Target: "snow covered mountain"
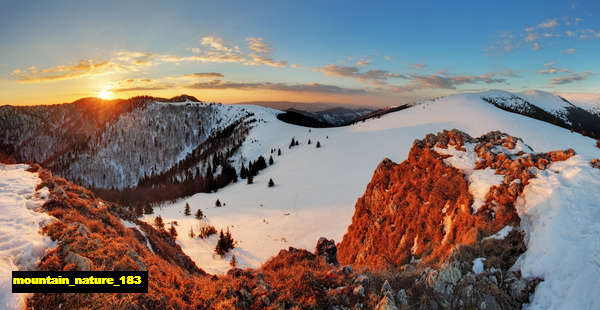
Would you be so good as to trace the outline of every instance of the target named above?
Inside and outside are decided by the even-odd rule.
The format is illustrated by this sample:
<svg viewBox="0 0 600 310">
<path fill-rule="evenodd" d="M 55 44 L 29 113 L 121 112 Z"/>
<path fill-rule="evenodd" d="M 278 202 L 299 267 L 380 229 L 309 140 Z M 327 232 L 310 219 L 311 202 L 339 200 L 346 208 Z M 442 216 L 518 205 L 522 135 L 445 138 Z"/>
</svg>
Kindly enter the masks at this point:
<svg viewBox="0 0 600 310">
<path fill-rule="evenodd" d="M 64 105 L 20 107 L 14 106 L 0 107 L 0 144 L 3 152 L 13 157 L 19 162 L 37 162 L 49 168 L 55 173 L 85 186 L 107 191 L 121 191 L 133 188 L 164 186 L 178 184 L 194 189 L 180 190 L 176 197 L 164 197 L 170 199 L 191 193 L 219 187 L 231 180 L 234 176 L 221 177 L 228 167 L 227 160 L 244 139 L 252 120 L 252 115 L 241 107 L 199 102 L 190 97 L 180 96 L 169 100 L 149 97 L 138 97 L 127 100 L 109 102 L 96 99 L 87 99 Z M 221 184 L 209 185 L 212 179 Z M 132 192 L 132 196 L 141 196 Z"/>
<path fill-rule="evenodd" d="M 446 169 L 454 171 L 453 178 L 463 172 L 463 197 L 472 197 L 471 205 L 459 206 L 468 219 L 473 209 L 476 216 L 496 215 L 494 202 L 504 185 L 523 184 L 514 202 L 527 250 L 513 265 L 529 280 L 542 279 L 531 299 L 533 309 L 596 306 L 600 304 L 594 292 L 600 278 L 597 259 L 600 235 L 595 205 L 598 198 L 595 190 L 600 184 L 600 171 L 590 166 L 590 161 L 600 155 L 594 140 L 556 125 L 512 112 L 489 102 L 489 98 L 508 98 L 520 107 L 534 106 L 534 100 L 503 92 L 486 92 L 450 96 L 416 105 L 348 126 L 333 128 L 308 128 L 281 122 L 277 117 L 280 111 L 256 106 L 227 106 L 186 101 L 175 104 L 152 100 L 134 104 L 118 113 L 113 113 L 114 108 L 94 107 L 112 116 L 99 113 L 95 122 L 83 117 L 75 123 L 67 112 L 51 119 L 48 110 L 2 108 L 10 125 L 2 128 L 3 148 L 19 159 L 32 155 L 36 147 L 49 151 L 38 161 L 49 163 L 82 163 L 73 173 L 73 180 L 102 182 L 101 169 L 115 169 L 114 181 L 119 185 L 136 183 L 126 175 L 138 175 L 138 186 L 156 188 L 160 182 L 168 183 L 159 192 L 172 192 L 185 178 L 193 179 L 204 170 L 203 181 L 222 174 L 227 167 L 233 167 L 243 178 L 216 191 L 203 192 L 192 186 L 193 196 L 162 204 L 143 217 L 146 222 L 153 222 L 159 215 L 165 223 L 174 225 L 179 233 L 171 246 L 183 250 L 201 270 L 219 274 L 229 271 L 234 254 L 237 266 L 258 268 L 285 247 L 312 248 L 321 236 L 340 242 L 352 222 L 357 198 L 365 195 L 365 188 L 377 189 L 380 197 L 395 196 L 376 184 L 367 188 L 375 170 L 385 157 L 395 162 L 409 161 L 414 139 L 429 139 L 429 134 L 455 128 L 475 138 L 498 129 L 514 137 L 515 145 L 502 149 L 491 148 L 489 156 L 478 154 L 474 146 L 428 150 L 445 156 Z M 230 231 L 236 242 L 235 248 L 223 256 L 215 253 L 218 236 L 213 235 L 203 239 L 187 232 L 197 232 L 208 225 Z M 478 256 L 461 269 L 461 275 L 471 273 L 491 281 L 493 260 Z M 519 182 L 499 178 L 499 171 L 527 161 L 526 154 L 537 157 L 534 165 L 520 171 Z M 512 220 L 487 226 L 484 237 L 501 239 L 512 231 L 501 225 L 517 225 Z M 172 161 L 150 176 L 144 174 L 150 166 L 137 172 L 119 172 L 121 168 L 134 170 L 148 161 L 162 163 L 166 154 Z M 420 237 L 405 240 L 416 262 L 424 256 L 426 238 Z M 478 160 L 489 157 L 492 162 L 504 151 L 509 166 L 479 166 Z M 269 163 L 249 180 L 246 168 L 256 165 L 261 156 Z M 51 134 L 48 119 L 57 120 L 73 130 Z M 442 269 L 428 272 L 423 279 L 440 279 L 446 273 Z M 564 158 L 554 160 L 551 151 L 574 149 Z M 194 214 L 199 208 L 205 217 L 200 220 L 186 213 L 186 204 Z M 441 237 L 438 229 L 447 229 L 443 222 L 433 221 L 438 230 L 428 236 Z M 97 167 L 95 162 L 108 163 L 113 156 L 122 164 Z M 57 146 L 70 141 L 74 146 L 63 154 Z M 426 195 L 430 188 L 419 183 L 419 190 Z M 536 160 L 544 156 L 553 159 L 546 163 Z M 342 249 L 341 259 L 351 261 Z M 382 225 L 388 222 L 376 220 L 373 225 Z M 296 252 L 290 248 L 283 256 Z M 42 139 L 33 133 L 45 133 Z M 555 272 L 559 265 L 565 272 Z M 156 138 L 160 144 L 151 147 Z M 69 160 L 56 161 L 55 156 Z M 138 220 L 134 226 L 143 227 Z"/>
<path fill-rule="evenodd" d="M 600 137 L 600 116 L 598 107 L 591 105 L 577 105 L 560 96 L 545 92 L 534 90 L 517 93 L 512 93 L 496 90 L 487 92 L 481 94 L 482 98 L 488 102 L 502 109 L 524 115 L 582 133 L 587 136 L 594 137 Z"/>
</svg>

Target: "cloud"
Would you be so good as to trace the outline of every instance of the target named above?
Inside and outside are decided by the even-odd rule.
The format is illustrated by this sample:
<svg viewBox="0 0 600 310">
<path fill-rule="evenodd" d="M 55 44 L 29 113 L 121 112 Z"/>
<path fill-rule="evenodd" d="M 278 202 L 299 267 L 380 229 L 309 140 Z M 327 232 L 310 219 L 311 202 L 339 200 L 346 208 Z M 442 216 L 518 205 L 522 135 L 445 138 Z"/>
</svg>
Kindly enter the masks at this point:
<svg viewBox="0 0 600 310">
<path fill-rule="evenodd" d="M 576 50 L 575 48 L 569 48 L 564 50 L 560 53 L 567 54 L 574 54 Z"/>
<path fill-rule="evenodd" d="M 250 37 L 246 39 L 248 43 L 248 48 L 256 53 L 269 54 L 272 52 L 272 46 L 264 41 L 261 37 L 256 38 L 252 37 Z"/>
<path fill-rule="evenodd" d="M 550 74 L 563 73 L 570 72 L 570 70 L 563 68 L 558 68 L 553 65 L 556 63 L 552 62 L 551 62 L 549 63 L 544 64 L 545 69 L 538 71 L 539 74 L 543 74 L 545 75 Z"/>
<path fill-rule="evenodd" d="M 200 41 L 201 45 L 209 47 L 214 50 L 219 51 L 230 53 L 239 53 L 240 51 L 238 46 L 230 46 L 231 44 L 227 42 L 223 39 L 219 37 L 211 36 L 205 36 L 207 37 L 203 37 Z"/>
<path fill-rule="evenodd" d="M 172 83 L 166 83 L 159 80 L 152 79 L 148 78 L 138 78 L 136 79 L 128 79 L 115 82 L 110 90 L 116 93 L 136 91 L 144 91 L 161 90 L 173 88 L 177 86 Z"/>
<path fill-rule="evenodd" d="M 359 67 L 366 66 L 370 65 L 372 62 L 372 60 L 362 57 L 354 64 Z"/>
<path fill-rule="evenodd" d="M 412 67 L 416 69 L 422 69 L 426 67 L 428 65 L 424 64 L 412 64 Z"/>
<path fill-rule="evenodd" d="M 537 25 L 537 28 L 542 28 L 546 29 L 549 28 L 553 28 L 559 25 L 557 21 L 557 19 L 549 19 Z"/>
<path fill-rule="evenodd" d="M 207 72 L 203 73 L 199 73 L 185 74 L 184 77 L 193 78 L 220 78 L 224 77 L 224 75 L 220 73 L 214 72 Z"/>
<path fill-rule="evenodd" d="M 27 70 L 16 69 L 11 73 L 16 76 L 20 82 L 28 83 L 56 81 L 79 78 L 116 73 L 128 72 L 137 70 L 136 65 L 132 64 L 127 65 L 116 63 L 110 60 L 100 61 L 89 59 L 84 59 L 72 65 L 59 65 L 40 70 L 33 66 L 30 66 Z"/>
<path fill-rule="evenodd" d="M 322 72 L 327 75 L 334 76 L 352 78 L 356 79 L 362 82 L 367 82 L 372 84 L 381 85 L 385 84 L 388 78 L 406 78 L 406 76 L 402 74 L 397 74 L 391 73 L 385 70 L 369 70 L 365 72 L 361 72 L 358 67 L 350 66 L 343 66 L 332 64 L 322 67 L 318 67 L 314 70 Z"/>
<path fill-rule="evenodd" d="M 459 75 L 437 74 L 422 75 L 416 74 L 409 74 L 410 82 L 404 85 L 396 85 L 391 87 L 391 90 L 395 92 L 412 91 L 420 89 L 456 89 L 458 85 L 469 84 L 473 84 L 482 83 L 486 84 L 505 83 L 507 79 L 495 77 L 498 75 L 503 75 L 499 73 L 488 73 L 490 74 L 476 75 Z M 513 74 L 511 71 L 509 74 Z"/>
<path fill-rule="evenodd" d="M 525 42 L 529 42 L 536 41 L 538 37 L 538 35 L 534 33 L 530 33 L 524 38 Z"/>
<path fill-rule="evenodd" d="M 343 88 L 338 86 L 321 84 L 317 83 L 299 84 L 274 83 L 268 82 L 244 83 L 246 82 L 234 82 L 215 80 L 214 81 L 204 82 L 200 82 L 185 86 L 191 89 L 213 90 L 218 89 L 256 90 L 271 90 L 276 91 L 299 92 L 347 94 L 362 94 L 367 92 L 362 89 Z"/>
<path fill-rule="evenodd" d="M 593 72 L 589 71 L 584 71 L 586 72 L 577 73 L 573 73 L 560 77 L 558 77 L 550 79 L 550 83 L 554 85 L 559 85 L 571 83 L 584 80 L 588 78 L 590 76 L 594 74 Z"/>
<path fill-rule="evenodd" d="M 384 56 L 384 59 L 388 61 L 391 61 L 392 59 L 392 57 L 390 56 Z"/>
<path fill-rule="evenodd" d="M 269 57 L 257 54 L 249 54 L 250 60 L 245 63 L 245 64 L 250 65 L 259 65 L 261 64 L 273 67 L 278 67 L 282 68 L 287 67 L 287 61 L 276 61 Z"/>
</svg>

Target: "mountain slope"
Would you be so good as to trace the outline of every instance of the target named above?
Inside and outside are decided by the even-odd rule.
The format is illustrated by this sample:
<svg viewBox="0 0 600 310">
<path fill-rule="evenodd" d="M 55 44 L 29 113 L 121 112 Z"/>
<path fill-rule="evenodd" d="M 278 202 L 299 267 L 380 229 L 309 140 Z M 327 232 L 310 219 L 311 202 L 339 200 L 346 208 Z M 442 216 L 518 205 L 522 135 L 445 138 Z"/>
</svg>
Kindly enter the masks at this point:
<svg viewBox="0 0 600 310">
<path fill-rule="evenodd" d="M 346 127 L 321 129 L 315 128 L 310 129 L 281 122 L 276 119 L 277 111 L 258 107 L 245 106 L 257 119 L 257 125 L 251 129 L 246 140 L 232 158 L 238 166 L 262 155 L 266 158 L 273 157 L 275 163 L 258 174 L 250 185 L 243 179 L 214 193 L 202 193 L 155 209 L 155 213 L 168 220 L 177 220 L 183 231 L 197 230 L 198 221 L 183 214 L 185 204 L 189 203 L 193 213 L 200 208 L 217 229 L 229 227 L 234 237 L 239 243 L 237 248 L 223 258 L 213 255 L 216 239 L 201 240 L 180 235 L 181 246 L 197 263 L 209 272 L 225 272 L 229 267 L 229 260 L 234 253 L 240 266 L 257 266 L 278 252 L 280 248 L 290 246 L 310 249 L 321 235 L 339 242 L 351 221 L 356 199 L 362 196 L 376 166 L 386 157 L 398 163 L 406 159 L 414 139 L 433 132 L 456 128 L 476 137 L 490 131 L 499 130 L 523 139 L 536 152 L 572 149 L 589 161 L 600 154 L 594 140 L 553 125 L 499 109 L 481 99 L 480 94 L 462 94 L 436 100 Z M 289 148 L 292 137 L 299 141 L 300 145 Z M 274 179 L 275 187 L 267 187 L 268 179 Z M 214 208 L 217 199 L 226 206 Z M 149 221 L 156 215 L 147 215 Z M 319 140 L 321 148 L 314 146 Z M 279 148 L 283 155 L 276 155 Z"/>
<path fill-rule="evenodd" d="M 485 100 L 501 109 L 512 112 L 517 113 L 554 124 L 583 134 L 594 138 L 600 136 L 600 116 L 594 108 L 586 105 L 580 106 L 576 105 L 561 97 L 550 93 L 539 91 L 528 91 L 515 94 L 499 90 L 481 93 L 481 97 Z"/>
<path fill-rule="evenodd" d="M 198 102 L 192 97 L 183 95 L 169 99 L 146 97 L 137 97 L 126 100 L 104 101 L 97 99 L 87 99 L 64 105 L 22 107 L 0 106 L 0 142 L 3 154 L 11 156 L 19 162 L 37 162 L 50 169 L 56 174 L 97 190 L 108 198 L 128 202 L 149 197 L 146 202 L 169 200 L 202 191 L 211 191 L 234 180 L 236 176 L 231 174 L 228 159 L 244 139 L 253 121 L 251 114 L 240 107 Z M 160 194 L 157 188 L 170 189 L 171 195 Z"/>
</svg>

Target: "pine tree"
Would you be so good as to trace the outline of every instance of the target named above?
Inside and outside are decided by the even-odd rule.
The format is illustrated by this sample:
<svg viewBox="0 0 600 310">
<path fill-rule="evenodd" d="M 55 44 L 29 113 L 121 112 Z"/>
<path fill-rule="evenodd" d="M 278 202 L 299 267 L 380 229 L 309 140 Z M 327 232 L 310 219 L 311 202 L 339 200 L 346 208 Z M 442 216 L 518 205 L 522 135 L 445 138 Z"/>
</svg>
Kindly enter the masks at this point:
<svg viewBox="0 0 600 310">
<path fill-rule="evenodd" d="M 250 175 L 247 179 L 247 184 L 253 184 L 253 176 Z"/>
<path fill-rule="evenodd" d="M 309 146 L 311 144 L 311 140 L 309 139 L 307 143 Z"/>
<path fill-rule="evenodd" d="M 177 236 L 178 235 L 175 227 L 172 223 L 169 229 L 169 233 L 174 240 Z"/>
<path fill-rule="evenodd" d="M 235 255 L 232 255 L 232 257 L 230 261 L 230 265 L 232 268 L 236 268 L 237 266 L 237 260 Z"/>
<path fill-rule="evenodd" d="M 164 222 L 161 216 L 159 214 L 154 220 L 154 226 L 160 231 L 164 231 L 165 228 L 164 223 Z"/>
<path fill-rule="evenodd" d="M 281 150 L 282 149 L 278 148 L 278 156 L 281 156 L 282 154 Z"/>
<path fill-rule="evenodd" d="M 292 137 L 289 147 L 290 149 L 297 144 L 296 143 L 296 142 L 294 138 Z"/>
<path fill-rule="evenodd" d="M 268 187 L 273 187 L 275 185 L 273 180 L 271 178 L 268 183 Z"/>
<path fill-rule="evenodd" d="M 269 161 L 269 165 L 273 165 L 274 163 L 273 157 L 271 156 L 270 155 Z"/>
<path fill-rule="evenodd" d="M 217 199 L 215 203 L 215 207 L 221 207 L 221 203 L 219 199 Z"/>
<path fill-rule="evenodd" d="M 192 228 L 190 228 L 189 236 L 190 238 L 194 238 L 195 236 L 195 234 Z"/>
<path fill-rule="evenodd" d="M 191 215 L 190 207 L 188 203 L 186 203 L 184 211 L 184 215 L 187 216 Z"/>
<path fill-rule="evenodd" d="M 320 142 L 318 141 L 317 140 L 316 148 L 320 148 L 321 146 Z"/>
<path fill-rule="evenodd" d="M 199 220 L 201 220 L 203 217 L 204 219 L 204 217 L 203 213 L 201 209 L 198 209 L 196 213 L 195 214 L 195 218 Z"/>
</svg>

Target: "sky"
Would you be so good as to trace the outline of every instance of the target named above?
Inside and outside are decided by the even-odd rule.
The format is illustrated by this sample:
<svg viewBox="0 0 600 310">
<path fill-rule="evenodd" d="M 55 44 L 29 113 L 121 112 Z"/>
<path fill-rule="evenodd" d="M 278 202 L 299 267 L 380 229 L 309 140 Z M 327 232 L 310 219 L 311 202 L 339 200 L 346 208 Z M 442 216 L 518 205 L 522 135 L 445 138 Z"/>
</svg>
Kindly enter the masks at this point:
<svg viewBox="0 0 600 310">
<path fill-rule="evenodd" d="M 600 93 L 600 1 L 592 1 L 328 1 L 22 1 L 0 0 L 0 104 L 53 104 L 73 101 L 83 97 L 126 98 L 141 95 L 170 97 L 185 93 L 205 101 L 231 103 L 250 101 L 282 101 L 343 103 L 368 106 L 389 106 L 457 93 L 494 89 L 513 91 L 536 89 L 553 92 L 591 94 Z"/>
</svg>

